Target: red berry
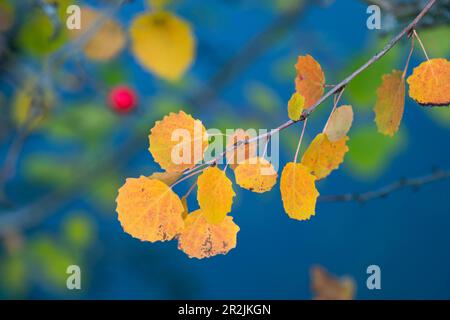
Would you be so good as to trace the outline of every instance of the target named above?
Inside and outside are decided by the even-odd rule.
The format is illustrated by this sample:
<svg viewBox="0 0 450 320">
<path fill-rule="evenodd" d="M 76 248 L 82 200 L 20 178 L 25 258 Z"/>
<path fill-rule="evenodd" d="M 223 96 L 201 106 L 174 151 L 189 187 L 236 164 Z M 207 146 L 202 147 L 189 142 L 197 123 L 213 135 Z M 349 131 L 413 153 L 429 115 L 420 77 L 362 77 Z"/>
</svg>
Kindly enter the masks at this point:
<svg viewBox="0 0 450 320">
<path fill-rule="evenodd" d="M 109 97 L 109 102 L 111 107 L 116 111 L 122 113 L 127 113 L 134 109 L 137 103 L 137 97 L 135 92 L 132 88 L 125 86 L 118 86 L 111 90 Z"/>
</svg>

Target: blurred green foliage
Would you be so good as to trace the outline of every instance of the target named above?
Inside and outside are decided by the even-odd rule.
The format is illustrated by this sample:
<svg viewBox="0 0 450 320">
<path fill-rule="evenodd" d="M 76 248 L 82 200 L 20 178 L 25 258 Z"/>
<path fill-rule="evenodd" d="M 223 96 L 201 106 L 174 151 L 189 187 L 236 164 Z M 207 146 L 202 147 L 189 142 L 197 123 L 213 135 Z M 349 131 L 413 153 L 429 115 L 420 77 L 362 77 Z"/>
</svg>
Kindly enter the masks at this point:
<svg viewBox="0 0 450 320">
<path fill-rule="evenodd" d="M 448 56 L 450 52 L 450 41 L 442 41 L 442 39 L 450 39 L 450 26 L 441 26 L 434 28 L 430 28 L 420 31 L 420 36 L 423 43 L 426 44 L 426 49 L 431 58 L 444 57 Z M 423 54 L 422 53 L 418 47 L 419 54 Z"/>
<path fill-rule="evenodd" d="M 90 103 L 82 103 L 74 105 L 68 106 L 65 111 L 55 115 L 52 120 L 47 123 L 45 128 L 48 134 L 53 138 L 57 140 L 70 140 L 82 143 L 89 147 L 93 147 L 100 141 L 102 141 L 110 134 L 111 130 L 117 122 L 117 117 L 105 105 Z"/>
<path fill-rule="evenodd" d="M 75 248 L 84 249 L 88 247 L 93 241 L 95 237 L 95 226 L 93 222 L 89 216 L 82 212 L 74 212 L 63 222 L 62 233 L 67 243 Z"/>
<path fill-rule="evenodd" d="M 20 28 L 17 40 L 19 47 L 29 54 L 38 57 L 42 57 L 60 48 L 68 39 L 68 33 L 66 28 L 55 29 L 49 17 L 39 9 L 37 8 L 27 13 L 25 21 Z M 66 8 L 74 1 L 68 0 L 57 0 L 58 16 L 62 21 L 66 21 Z"/>
<path fill-rule="evenodd" d="M 345 167 L 351 174 L 359 178 L 368 179 L 376 178 L 388 167 L 391 160 L 400 152 L 405 148 L 406 138 L 404 124 L 402 129 L 393 137 L 384 136 L 377 131 L 375 125 L 371 124 L 372 125 L 360 126 L 352 129 L 350 133 L 350 139 L 348 143 L 349 151 L 346 156 Z"/>
<path fill-rule="evenodd" d="M 246 86 L 245 90 L 245 94 L 248 102 L 259 110 L 267 114 L 272 114 L 278 112 L 281 105 L 283 104 L 280 98 L 276 92 L 265 84 L 258 82 L 251 82 Z"/>
<path fill-rule="evenodd" d="M 29 288 L 35 285 L 39 285 L 50 292 L 68 293 L 66 282 L 68 275 L 66 271 L 69 265 L 78 265 L 83 271 L 90 262 L 89 256 L 91 248 L 97 239 L 95 224 L 87 212 L 77 211 L 69 214 L 56 235 L 51 233 L 41 232 L 31 236 L 25 240 L 21 239 L 21 235 L 11 233 L 5 241 L 10 243 L 8 252 L 0 257 L 0 298 L 3 292 L 7 293 L 7 298 L 25 298 Z"/>
<path fill-rule="evenodd" d="M 24 166 L 24 172 L 28 179 L 38 184 L 44 185 L 48 187 L 62 187 L 70 183 L 74 179 L 77 174 L 76 170 L 74 170 L 74 164 L 66 159 L 45 154 L 36 154 L 26 159 Z"/>
<path fill-rule="evenodd" d="M 384 74 L 389 73 L 394 69 L 403 69 L 398 64 L 400 60 L 402 48 L 398 46 L 390 50 L 388 54 L 367 69 L 353 80 L 351 82 L 346 89 L 344 95 L 350 102 L 355 109 L 356 112 L 372 110 L 376 100 L 376 88 L 378 88 L 381 83 L 382 77 Z M 365 51 L 359 53 L 353 58 L 349 59 L 350 63 L 343 71 L 341 77 L 342 79 L 350 74 L 370 59 L 374 53 L 380 50 L 385 45 L 386 39 L 376 40 L 376 45 L 368 47 Z"/>
</svg>

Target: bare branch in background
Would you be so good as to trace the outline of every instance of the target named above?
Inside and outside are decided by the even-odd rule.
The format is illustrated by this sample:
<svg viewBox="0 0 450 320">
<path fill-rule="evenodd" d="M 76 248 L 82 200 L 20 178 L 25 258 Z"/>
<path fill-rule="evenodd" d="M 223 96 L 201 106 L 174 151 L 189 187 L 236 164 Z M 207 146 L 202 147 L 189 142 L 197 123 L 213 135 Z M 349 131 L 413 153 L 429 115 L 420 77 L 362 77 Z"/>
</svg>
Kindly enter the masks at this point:
<svg viewBox="0 0 450 320">
<path fill-rule="evenodd" d="M 338 195 L 325 195 L 319 197 L 319 201 L 326 202 L 349 202 L 354 201 L 363 203 L 372 200 L 384 198 L 393 193 L 400 190 L 410 188 L 416 190 L 425 185 L 442 180 L 450 179 L 450 170 L 434 170 L 434 172 L 430 174 L 419 177 L 402 179 L 382 187 L 378 189 L 362 193 L 350 193 Z"/>
<path fill-rule="evenodd" d="M 189 99 L 189 103 L 196 106 L 201 105 L 207 105 L 210 101 L 214 99 L 215 95 L 233 79 L 244 70 L 256 59 L 269 49 L 272 48 L 275 43 L 279 41 L 281 35 L 289 31 L 292 27 L 300 18 L 307 8 L 309 1 L 299 1 L 298 5 L 290 10 L 281 14 L 277 19 L 252 39 L 224 64 L 217 73 L 213 75 L 206 85 L 202 89 Z"/>
<path fill-rule="evenodd" d="M 361 0 L 369 5 L 378 5 L 383 12 L 390 14 L 395 17 L 398 22 L 402 23 L 409 20 L 418 14 L 422 9 L 424 1 L 422 0 L 401 1 L 381 0 Z M 427 15 L 427 17 L 420 22 L 420 27 L 432 27 L 440 25 L 448 25 L 450 22 L 450 0 L 440 0 Z"/>
</svg>

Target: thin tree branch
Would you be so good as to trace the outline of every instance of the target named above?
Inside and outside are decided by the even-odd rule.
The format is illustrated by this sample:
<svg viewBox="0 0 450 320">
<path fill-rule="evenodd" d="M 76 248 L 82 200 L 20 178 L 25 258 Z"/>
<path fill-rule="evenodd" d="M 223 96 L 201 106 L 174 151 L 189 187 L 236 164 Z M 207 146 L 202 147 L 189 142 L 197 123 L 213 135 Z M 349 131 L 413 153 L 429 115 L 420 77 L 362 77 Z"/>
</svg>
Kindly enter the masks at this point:
<svg viewBox="0 0 450 320">
<path fill-rule="evenodd" d="M 436 2 L 436 0 L 430 0 L 414 20 L 398 34 L 380 51 L 350 75 L 330 90 L 317 102 L 312 106 L 303 112 L 302 116 L 297 121 L 289 120 L 279 126 L 275 129 L 268 132 L 244 141 L 240 141 L 227 149 L 216 157 L 207 163 L 217 163 L 224 155 L 238 147 L 247 144 L 258 141 L 259 139 L 266 138 L 291 126 L 298 122 L 301 122 L 307 119 L 318 107 L 320 105 L 333 95 L 340 92 L 357 76 L 385 55 L 406 35 L 413 31 L 417 24 L 426 14 Z M 192 169 L 187 171 L 186 173 L 190 173 L 196 169 L 196 166 Z"/>
<path fill-rule="evenodd" d="M 279 132 L 289 127 L 298 122 L 301 122 L 308 118 L 316 109 L 321 104 L 331 96 L 339 92 L 353 79 L 363 71 L 381 58 L 407 34 L 411 32 L 417 24 L 427 13 L 437 0 L 430 0 L 423 9 L 412 22 L 390 41 L 385 48 L 375 55 L 371 59 L 329 91 L 313 106 L 303 113 L 302 117 L 297 121 L 290 120 L 282 124 L 269 132 L 247 140 L 239 142 L 228 148 L 215 158 L 192 169 L 185 172 L 184 176 L 198 169 L 199 166 L 211 165 L 217 163 L 224 155 L 242 145 L 251 143 L 257 141 L 262 138 L 270 138 L 274 133 Z M 39 217 L 49 214 L 46 210 L 51 210 L 57 207 L 57 203 L 64 202 L 71 198 L 70 192 L 83 183 L 85 178 L 101 169 L 117 165 L 115 161 L 108 162 L 104 160 L 98 163 L 81 175 L 81 179 L 63 190 L 57 190 L 56 192 L 41 200 L 17 211 L 8 212 L 0 216 L 0 235 L 7 231 L 12 227 L 17 228 L 22 228 L 28 225 Z M 109 157 L 115 160 L 115 156 L 124 154 L 128 154 L 130 149 L 136 140 L 140 141 L 140 137 L 134 137 L 130 143 L 126 143 L 122 149 L 118 149 Z M 33 213 L 30 217 L 30 212 Z M 104 165 L 106 163 L 111 165 Z"/>
<path fill-rule="evenodd" d="M 387 185 L 375 190 L 369 191 L 362 193 L 349 193 L 337 195 L 325 195 L 319 197 L 319 201 L 326 202 L 349 202 L 354 201 L 363 203 L 372 200 L 383 198 L 393 193 L 402 189 L 409 188 L 417 189 L 425 185 L 442 180 L 450 179 L 450 170 L 437 170 L 430 174 L 419 177 L 406 179 L 401 179 L 397 181 Z"/>
</svg>

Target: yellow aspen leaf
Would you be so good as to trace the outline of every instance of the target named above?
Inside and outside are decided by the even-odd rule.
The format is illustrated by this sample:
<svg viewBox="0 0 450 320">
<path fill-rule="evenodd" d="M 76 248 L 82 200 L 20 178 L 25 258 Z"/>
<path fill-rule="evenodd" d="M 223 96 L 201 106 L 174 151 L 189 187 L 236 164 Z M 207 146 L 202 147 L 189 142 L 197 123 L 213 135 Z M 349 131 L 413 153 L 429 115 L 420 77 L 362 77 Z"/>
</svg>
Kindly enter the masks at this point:
<svg viewBox="0 0 450 320">
<path fill-rule="evenodd" d="M 225 172 L 216 167 L 209 167 L 198 177 L 198 186 L 197 199 L 200 207 L 204 213 L 205 218 L 207 219 L 209 223 L 216 224 L 221 223 L 225 217 L 231 210 L 233 198 L 236 194 L 233 190 L 231 180 L 226 176 Z"/>
<path fill-rule="evenodd" d="M 236 168 L 239 163 L 248 159 L 256 156 L 257 152 L 257 141 L 241 145 L 237 147 L 231 151 L 227 152 L 227 157 L 226 155 L 227 162 L 233 170 Z M 227 148 L 237 144 L 239 142 L 246 141 L 254 137 L 249 132 L 242 129 L 236 129 L 232 135 L 228 137 L 227 142 Z"/>
<path fill-rule="evenodd" d="M 298 121 L 300 118 L 302 114 L 304 107 L 305 103 L 305 99 L 300 93 L 296 92 L 291 97 L 288 103 L 288 115 L 290 119 L 294 121 Z"/>
<path fill-rule="evenodd" d="M 115 19 L 102 17 L 101 13 L 89 7 L 81 7 L 81 29 L 74 29 L 69 31 L 72 38 L 79 38 L 94 28 L 96 28 L 96 24 L 99 19 L 105 19 L 102 23 L 85 44 L 83 50 L 85 56 L 90 59 L 96 61 L 107 61 L 117 56 L 124 48 L 127 40 L 126 35 L 121 25 Z"/>
<path fill-rule="evenodd" d="M 356 289 L 355 283 L 353 279 L 349 277 L 345 277 L 339 278 L 333 275 L 328 272 L 322 267 L 318 266 L 311 267 L 311 288 L 313 292 L 314 296 L 314 300 L 352 300 L 354 297 Z"/>
<path fill-rule="evenodd" d="M 289 217 L 298 220 L 307 220 L 315 214 L 316 201 L 319 194 L 315 186 L 316 177 L 311 174 L 309 168 L 299 163 L 290 162 L 286 164 L 281 174 L 280 189 L 284 208 Z"/>
<path fill-rule="evenodd" d="M 191 26 L 185 21 L 171 13 L 163 11 L 156 11 L 158 12 L 147 13 L 137 16 L 132 23 L 130 31 L 132 42 L 132 52 L 143 67 L 160 77 L 167 80 L 172 81 L 178 80 L 186 71 L 192 63 L 195 53 L 195 40 L 191 30 Z"/>
<path fill-rule="evenodd" d="M 158 180 L 142 176 L 139 178 L 128 178 L 123 186 L 119 189 L 119 193 L 116 200 L 117 206 L 118 218 L 125 232 L 138 239 L 151 242 L 172 240 L 184 228 L 184 222 L 182 216 L 184 209 L 182 203 L 177 195 L 165 184 Z"/>
<path fill-rule="evenodd" d="M 236 183 L 243 188 L 257 193 L 263 193 L 271 190 L 276 183 L 277 179 L 277 173 L 274 168 L 272 164 L 267 160 L 263 158 L 259 157 L 254 157 L 256 158 L 251 158 L 239 164 L 234 171 L 236 179 Z"/>
<path fill-rule="evenodd" d="M 407 80 L 409 87 L 409 96 L 421 105 L 428 106 L 446 106 L 450 104 L 450 63 L 447 59 L 441 58 L 436 59 L 432 59 L 424 62 L 414 69 L 413 73 Z"/>
<path fill-rule="evenodd" d="M 212 224 L 208 222 L 203 211 L 200 209 L 188 215 L 185 221 L 185 227 L 178 238 L 178 248 L 187 254 L 191 258 L 195 257 L 199 259 L 211 257 L 220 254 L 226 254 L 232 249 L 236 247 L 237 235 L 240 229 L 233 221 L 233 217 L 229 216 L 225 217 L 219 224 Z"/>
<path fill-rule="evenodd" d="M 398 130 L 403 116 L 405 100 L 405 84 L 404 79 L 402 76 L 403 72 L 398 70 L 393 70 L 392 73 L 384 75 L 382 78 L 382 82 L 377 91 L 377 101 L 374 109 L 375 115 L 375 120 L 379 132 L 385 135 L 393 136 Z"/>
<path fill-rule="evenodd" d="M 200 120 L 197 120 L 182 111 L 178 113 L 171 113 L 163 118 L 163 120 L 156 122 L 149 135 L 149 150 L 156 162 L 164 169 L 168 172 L 181 172 L 186 169 L 192 168 L 197 163 L 203 159 L 204 152 L 208 145 L 208 140 L 205 128 Z"/>
<path fill-rule="evenodd" d="M 326 135 L 327 134 L 320 133 L 314 139 L 304 154 L 301 162 L 320 180 L 326 177 L 343 162 L 345 155 L 349 149 L 346 144 L 348 140 L 347 136 L 336 142 L 331 142 Z"/>
<path fill-rule="evenodd" d="M 296 91 L 302 95 L 305 99 L 305 103 L 304 108 L 307 109 L 313 106 L 322 96 L 324 92 L 325 80 L 325 76 L 319 63 L 310 55 L 300 56 L 299 57 L 296 65 L 297 75 L 295 82 L 296 82 Z"/>
<path fill-rule="evenodd" d="M 324 131 L 328 138 L 332 142 L 336 142 L 344 138 L 347 134 L 351 127 L 353 120 L 353 116 L 354 116 L 352 108 L 350 105 L 343 105 L 343 106 L 336 108 L 331 116 L 327 125 Z"/>
<path fill-rule="evenodd" d="M 34 130 L 39 127 L 46 118 L 55 103 L 55 96 L 53 92 L 46 90 L 42 92 L 37 86 L 35 79 L 25 82 L 24 86 L 16 91 L 13 99 L 12 108 L 12 118 L 15 124 L 19 127 L 25 128 L 28 130 Z"/>
<path fill-rule="evenodd" d="M 156 172 L 149 176 L 150 179 L 156 179 L 161 181 L 167 185 L 170 186 L 179 179 L 182 175 L 182 173 L 178 172 Z"/>
</svg>

